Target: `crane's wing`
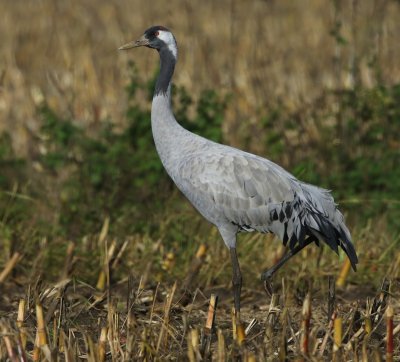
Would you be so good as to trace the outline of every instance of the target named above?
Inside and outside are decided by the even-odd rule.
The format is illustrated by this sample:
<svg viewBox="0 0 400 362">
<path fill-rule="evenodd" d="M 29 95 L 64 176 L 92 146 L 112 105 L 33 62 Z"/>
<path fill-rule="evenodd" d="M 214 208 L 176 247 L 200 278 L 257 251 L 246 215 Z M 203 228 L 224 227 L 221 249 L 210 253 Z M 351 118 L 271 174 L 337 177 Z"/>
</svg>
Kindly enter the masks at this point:
<svg viewBox="0 0 400 362">
<path fill-rule="evenodd" d="M 190 198 L 198 196 L 207 201 L 210 208 L 215 207 L 230 221 L 236 223 L 238 226 L 252 228 L 267 226 L 270 222 L 268 206 L 294 200 L 294 193 L 288 175 L 285 175 L 285 171 L 281 172 L 273 163 L 253 155 L 240 152 L 239 154 L 221 153 L 211 153 L 195 154 L 184 158 L 179 167 L 180 178 L 191 195 L 186 195 Z"/>
<path fill-rule="evenodd" d="M 290 248 L 294 248 L 297 243 L 302 244 L 307 236 L 314 237 L 316 242 L 323 240 L 337 253 L 339 246 L 346 252 L 354 269 L 358 260 L 352 243 L 350 234 L 344 223 L 342 214 L 337 208 L 329 191 L 300 182 L 292 175 L 279 166 L 268 160 L 251 154 L 227 147 L 215 148 L 210 152 L 197 153 L 183 157 L 178 168 L 181 189 L 198 210 L 207 218 L 216 224 L 226 222 L 236 225 L 239 231 L 250 231 L 271 232 L 277 235 L 285 244 L 289 242 Z"/>
</svg>

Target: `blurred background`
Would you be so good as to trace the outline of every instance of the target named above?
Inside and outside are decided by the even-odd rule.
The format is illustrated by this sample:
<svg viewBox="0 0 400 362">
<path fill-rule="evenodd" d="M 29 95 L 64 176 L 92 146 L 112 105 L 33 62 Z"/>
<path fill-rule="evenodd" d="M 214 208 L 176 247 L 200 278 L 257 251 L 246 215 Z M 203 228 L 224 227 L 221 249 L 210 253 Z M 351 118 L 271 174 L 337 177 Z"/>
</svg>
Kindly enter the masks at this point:
<svg viewBox="0 0 400 362">
<path fill-rule="evenodd" d="M 119 240 L 132 239 L 131 259 L 127 258 L 125 272 L 135 261 L 144 267 L 144 261 L 136 257 L 147 252 L 156 257 L 153 267 L 164 278 L 179 273 L 168 258 L 185 258 L 184 249 L 193 254 L 197 244 L 187 241 L 213 241 L 219 238 L 178 193 L 162 169 L 153 145 L 150 128 L 150 102 L 158 64 L 158 54 L 148 49 L 117 52 L 119 46 L 138 37 L 151 25 L 159 24 L 171 28 L 178 41 L 179 59 L 174 80 L 174 106 L 177 119 L 190 130 L 214 140 L 242 148 L 269 158 L 285 167 L 301 179 L 331 189 L 345 214 L 363 261 L 358 278 L 366 281 L 381 265 L 387 271 L 389 256 L 399 242 L 400 214 L 400 2 L 393 0 L 306 0 L 203 1 L 197 4 L 190 1 L 86 0 L 48 0 L 26 1 L 0 1 L 0 239 L 5 251 L 1 257 L 4 262 L 16 251 L 34 256 L 39 244 L 45 252 L 20 266 L 20 273 L 32 276 L 45 270 L 47 277 L 53 278 L 69 240 L 75 243 L 83 254 L 76 267 L 82 278 L 94 278 L 88 264 L 98 262 L 91 257 L 98 244 L 92 240 L 102 229 Z M 251 263 L 271 264 L 267 257 L 280 242 L 255 244 L 267 250 L 249 262 L 248 271 L 257 276 L 261 266 L 250 269 Z M 336 256 L 327 253 L 326 269 L 336 264 Z M 219 240 L 217 256 L 227 253 Z"/>
</svg>

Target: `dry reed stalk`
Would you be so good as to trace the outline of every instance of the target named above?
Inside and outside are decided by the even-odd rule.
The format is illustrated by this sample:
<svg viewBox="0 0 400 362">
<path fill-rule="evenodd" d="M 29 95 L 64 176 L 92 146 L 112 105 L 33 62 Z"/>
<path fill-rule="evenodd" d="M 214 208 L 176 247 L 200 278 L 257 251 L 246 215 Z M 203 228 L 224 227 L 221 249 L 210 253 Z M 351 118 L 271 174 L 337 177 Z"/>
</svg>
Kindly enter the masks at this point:
<svg viewBox="0 0 400 362">
<path fill-rule="evenodd" d="M 116 309 L 116 301 L 112 300 L 108 302 L 108 331 L 107 335 L 111 353 L 113 360 L 118 359 L 119 347 L 119 314 Z"/>
<path fill-rule="evenodd" d="M 282 312 L 281 318 L 281 322 L 282 328 L 279 343 L 279 348 L 278 357 L 280 362 L 284 362 L 287 361 L 287 341 L 286 334 L 287 326 L 288 312 L 287 307 L 285 307 Z"/>
<path fill-rule="evenodd" d="M 218 296 L 214 294 L 212 294 L 210 298 L 209 308 L 208 311 L 207 318 L 204 330 L 205 336 L 204 343 L 202 347 L 202 354 L 205 359 L 207 359 L 212 356 L 211 355 L 211 344 L 212 334 L 214 329 L 214 325 L 218 300 Z"/>
<path fill-rule="evenodd" d="M 106 353 L 107 334 L 107 327 L 102 327 L 101 329 L 100 338 L 99 336 L 98 351 L 99 361 L 101 362 L 105 361 Z"/>
<path fill-rule="evenodd" d="M 359 342 L 358 338 L 355 338 L 354 341 L 353 345 L 352 352 L 353 361 L 355 362 L 359 362 L 359 358 L 358 351 Z M 344 348 L 345 353 L 348 352 L 350 352 L 345 349 Z"/>
<path fill-rule="evenodd" d="M 223 333 L 221 329 L 218 329 L 217 335 L 218 337 L 218 342 L 217 357 L 217 361 L 220 362 L 225 362 L 226 360 L 226 350 L 225 339 Z"/>
<path fill-rule="evenodd" d="M 177 286 L 176 280 L 170 292 L 167 297 L 164 310 L 164 317 L 162 323 L 161 329 L 158 340 L 156 350 L 157 354 L 159 352 L 161 345 L 163 341 L 165 346 L 166 345 L 168 340 L 168 333 L 164 332 L 168 330 L 169 322 L 169 317 L 171 309 L 172 303 Z"/>
<path fill-rule="evenodd" d="M 365 336 L 365 337 L 362 344 L 362 362 L 369 362 L 368 355 L 367 347 L 368 343 L 368 339 L 369 340 L 367 336 Z"/>
<path fill-rule="evenodd" d="M 61 280 L 64 280 L 68 278 L 72 270 L 73 263 L 73 259 L 75 247 L 75 243 L 71 241 L 70 241 L 67 248 L 63 271 L 61 276 Z"/>
<path fill-rule="evenodd" d="M 336 318 L 336 311 L 334 311 L 331 316 L 329 323 L 328 328 L 326 332 L 320 347 L 319 356 L 322 357 L 324 353 L 328 340 L 334 325 L 334 322 Z"/>
<path fill-rule="evenodd" d="M 119 249 L 119 250 L 116 256 L 111 265 L 111 270 L 114 270 L 118 265 L 122 258 L 124 252 L 129 244 L 129 240 L 125 240 L 125 241 Z"/>
<path fill-rule="evenodd" d="M 187 336 L 188 352 L 188 357 L 191 362 L 194 361 L 194 362 L 201 361 L 202 359 L 200 351 L 199 334 L 197 329 L 191 329 Z"/>
<path fill-rule="evenodd" d="M 379 300 L 382 302 L 384 302 L 389 294 L 390 294 L 391 282 L 391 280 L 384 278 L 381 285 L 379 296 Z"/>
<path fill-rule="evenodd" d="M 367 298 L 366 303 L 366 313 L 364 319 L 364 330 L 367 336 L 372 332 L 372 326 L 373 328 L 371 317 L 371 313 L 374 303 L 370 298 Z"/>
<path fill-rule="evenodd" d="M 194 349 L 192 342 L 192 331 L 190 331 L 187 335 L 187 345 L 188 347 L 187 351 L 187 355 L 189 362 L 196 362 L 196 359 Z"/>
<path fill-rule="evenodd" d="M 136 332 L 135 326 L 136 327 L 137 326 L 137 322 L 136 318 L 131 310 L 129 308 L 127 318 L 126 339 L 127 339 L 126 346 L 127 359 L 129 359 L 133 350 L 133 345 Z"/>
<path fill-rule="evenodd" d="M 364 328 L 366 335 L 369 335 L 372 331 L 372 322 L 370 316 L 371 315 L 367 315 L 364 320 L 365 324 L 364 323 Z"/>
<path fill-rule="evenodd" d="M 36 331 L 34 347 L 32 355 L 32 360 L 35 361 L 39 361 L 40 359 L 40 354 L 39 339 L 39 335 L 38 330 Z"/>
<path fill-rule="evenodd" d="M 342 318 L 338 317 L 340 318 L 335 318 L 334 323 L 334 336 L 333 355 L 333 360 L 336 361 L 340 361 L 340 350 L 342 343 Z"/>
<path fill-rule="evenodd" d="M 102 246 L 107 236 L 109 228 L 110 218 L 108 217 L 106 217 L 103 223 L 101 231 L 99 235 L 98 241 L 98 245 L 101 246 Z"/>
<path fill-rule="evenodd" d="M 96 285 L 96 289 L 100 291 L 104 291 L 106 283 L 106 274 L 105 270 L 102 269 L 99 274 L 98 279 Z"/>
<path fill-rule="evenodd" d="M 268 355 L 272 355 L 274 347 L 273 340 L 274 342 L 274 328 L 277 321 L 280 310 L 279 309 L 279 303 L 280 295 L 273 293 L 271 299 L 267 317 L 266 324 L 264 339 L 264 345 L 266 345 L 268 349 Z"/>
<path fill-rule="evenodd" d="M 62 330 L 61 330 L 59 335 L 58 344 L 58 350 L 61 354 L 62 353 L 65 351 L 65 332 Z"/>
<path fill-rule="evenodd" d="M 130 326 L 129 323 L 129 317 L 132 313 L 132 309 L 134 304 L 135 297 L 135 293 L 133 287 L 134 279 L 132 275 L 129 275 L 128 279 L 127 288 L 126 310 L 127 317 L 128 328 L 128 330 Z M 139 295 L 139 290 L 138 293 Z"/>
<path fill-rule="evenodd" d="M 302 316 L 303 317 L 302 322 L 302 330 L 300 346 L 300 351 L 303 355 L 308 356 L 309 354 L 309 331 L 310 327 L 311 311 L 311 298 L 310 293 L 307 293 L 303 303 Z"/>
<path fill-rule="evenodd" d="M 235 309 L 233 306 L 231 309 L 232 331 L 233 335 L 233 340 L 237 341 L 237 318 L 236 314 Z"/>
<path fill-rule="evenodd" d="M 232 307 L 231 312 L 232 325 L 233 339 L 237 342 L 239 346 L 241 346 L 245 340 L 245 330 L 240 317 L 240 312 L 236 311 L 235 307 Z"/>
<path fill-rule="evenodd" d="M 2 331 L 4 343 L 5 343 L 6 349 L 9 357 L 11 361 L 18 361 L 17 357 L 12 347 L 12 344 L 10 339 L 8 335 L 5 334 L 8 332 Z"/>
<path fill-rule="evenodd" d="M 2 337 L 4 341 L 9 359 L 13 362 L 17 362 L 20 360 L 19 359 L 12 346 L 12 342 L 10 337 L 10 333 L 4 322 L 2 320 L 1 325 L 1 331 Z"/>
<path fill-rule="evenodd" d="M 53 321 L 53 331 L 52 336 L 53 334 L 53 339 L 51 345 L 53 346 L 57 346 L 58 344 L 58 342 L 60 330 L 58 323 L 57 318 L 54 318 Z"/>
<path fill-rule="evenodd" d="M 338 287 L 342 287 L 345 285 L 347 277 L 349 273 L 351 266 L 350 260 L 347 257 L 342 267 L 338 278 L 336 284 Z"/>
<path fill-rule="evenodd" d="M 385 278 L 384 278 L 381 285 L 380 290 L 378 297 L 375 297 L 372 302 L 370 308 L 371 322 L 372 326 L 376 326 L 381 318 L 383 318 L 384 311 L 386 307 L 386 303 L 388 296 L 390 293 L 391 281 Z"/>
<path fill-rule="evenodd" d="M 20 253 L 17 252 L 16 251 L 8 261 L 0 274 L 0 284 L 2 284 L 5 280 L 9 274 L 18 262 L 22 257 Z"/>
<path fill-rule="evenodd" d="M 253 328 L 258 324 L 258 323 L 257 319 L 253 318 L 250 322 L 245 329 L 245 336 L 248 336 Z"/>
<path fill-rule="evenodd" d="M 387 326 L 386 331 L 386 361 L 388 362 L 392 362 L 393 360 L 394 347 L 393 336 L 393 320 L 394 312 L 393 308 L 391 304 L 390 303 L 387 307 L 386 312 L 386 322 Z"/>
<path fill-rule="evenodd" d="M 141 333 L 141 340 L 139 346 L 139 352 L 138 357 L 141 359 L 139 360 L 147 361 L 147 355 L 148 347 L 149 343 L 147 339 L 148 339 L 147 327 L 144 327 Z"/>
<path fill-rule="evenodd" d="M 21 342 L 22 349 L 25 349 L 27 339 L 25 325 L 24 327 L 25 313 L 25 306 L 26 304 L 25 299 L 21 298 L 19 302 L 18 308 L 17 325 Z"/>
<path fill-rule="evenodd" d="M 204 262 L 205 256 L 206 258 L 207 247 L 205 244 L 201 244 L 198 249 L 195 256 L 192 261 L 189 267 L 187 275 L 184 280 L 181 289 L 185 290 L 190 288 L 193 282 L 193 281 L 198 274 Z"/>
<path fill-rule="evenodd" d="M 46 327 L 44 319 L 43 310 L 42 306 L 38 303 L 36 305 L 37 331 L 38 341 L 38 347 L 40 348 L 48 344 L 47 340 Z"/>
<path fill-rule="evenodd" d="M 340 318 L 335 318 L 334 323 L 334 350 L 338 350 L 341 346 L 342 342 L 342 318 L 338 317 Z"/>
<path fill-rule="evenodd" d="M 218 301 L 218 296 L 214 294 L 212 294 L 210 298 L 210 300 L 207 318 L 205 328 L 206 333 L 211 334 L 214 327 L 215 318 L 216 314 L 216 310 Z"/>
<path fill-rule="evenodd" d="M 310 356 L 315 356 L 317 350 L 320 343 L 321 339 L 317 337 L 320 329 L 318 326 L 314 326 L 311 330 L 309 336 L 310 334 L 309 343 Z"/>
<path fill-rule="evenodd" d="M 36 303 L 36 309 L 37 329 L 33 354 L 33 360 L 38 362 L 41 358 L 41 351 L 44 355 L 48 360 L 51 360 L 51 353 L 48 344 L 46 329 L 46 326 L 44 318 L 43 309 L 40 303 Z"/>
<path fill-rule="evenodd" d="M 237 339 L 236 340 L 239 346 L 241 346 L 244 344 L 246 337 L 245 330 L 242 322 L 239 322 L 236 326 Z"/>
<path fill-rule="evenodd" d="M 103 263 L 102 268 L 99 273 L 98 279 L 96 285 L 96 289 L 100 291 L 104 291 L 107 279 L 107 275 L 108 265 L 110 258 L 108 257 L 111 250 L 107 248 L 106 238 L 108 233 L 110 220 L 109 217 L 106 217 L 103 223 L 102 228 L 100 232 L 98 240 L 98 244 L 100 248 L 100 250 L 103 250 L 103 245 L 105 249 L 105 253 L 102 255 L 105 255 Z M 113 243 L 111 247 L 114 245 Z"/>
<path fill-rule="evenodd" d="M 103 264 L 103 266 L 99 274 L 98 280 L 96 284 L 96 289 L 103 292 L 107 284 L 108 287 L 109 282 L 110 262 L 114 255 L 116 248 L 116 240 L 114 239 L 111 244 L 109 248 L 107 248 L 107 243 L 105 243 L 106 252 L 105 253 L 105 258 Z"/>
<path fill-rule="evenodd" d="M 279 302 L 280 298 L 279 294 L 272 294 L 269 308 L 267 318 L 267 327 L 273 327 L 278 319 L 278 315 L 280 311 L 279 306 Z"/>
</svg>

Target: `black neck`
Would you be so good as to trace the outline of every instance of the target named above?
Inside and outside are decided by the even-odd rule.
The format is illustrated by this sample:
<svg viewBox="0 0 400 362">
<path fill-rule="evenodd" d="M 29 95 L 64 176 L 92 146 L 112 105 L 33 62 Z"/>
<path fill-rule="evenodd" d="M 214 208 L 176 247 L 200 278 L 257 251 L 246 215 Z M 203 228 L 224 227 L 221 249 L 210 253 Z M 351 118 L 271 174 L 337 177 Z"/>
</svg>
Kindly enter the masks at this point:
<svg viewBox="0 0 400 362">
<path fill-rule="evenodd" d="M 166 94 L 173 74 L 176 62 L 176 59 L 171 51 L 166 47 L 164 47 L 159 50 L 161 66 L 160 67 L 160 72 L 156 82 L 155 91 L 154 95 L 162 94 Z"/>
</svg>

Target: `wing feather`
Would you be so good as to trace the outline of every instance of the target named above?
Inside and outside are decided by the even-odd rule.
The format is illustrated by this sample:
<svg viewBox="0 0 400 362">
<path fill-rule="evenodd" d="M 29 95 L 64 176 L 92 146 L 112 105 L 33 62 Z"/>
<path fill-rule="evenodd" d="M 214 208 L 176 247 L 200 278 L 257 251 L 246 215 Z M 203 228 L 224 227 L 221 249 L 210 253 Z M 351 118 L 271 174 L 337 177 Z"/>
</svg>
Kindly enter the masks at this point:
<svg viewBox="0 0 400 362">
<path fill-rule="evenodd" d="M 250 222 L 255 226 L 267 226 L 271 222 L 266 205 L 292 201 L 294 197 L 294 191 L 287 172 L 265 159 L 244 152 L 239 154 L 227 155 L 223 153 L 203 154 L 195 154 L 185 157 L 179 166 L 179 177 L 184 194 L 193 202 L 197 195 L 201 193 L 203 201 L 202 206 L 209 210 L 200 210 L 203 214 L 208 212 L 213 213 L 213 209 L 217 209 L 234 223 Z"/>
</svg>

